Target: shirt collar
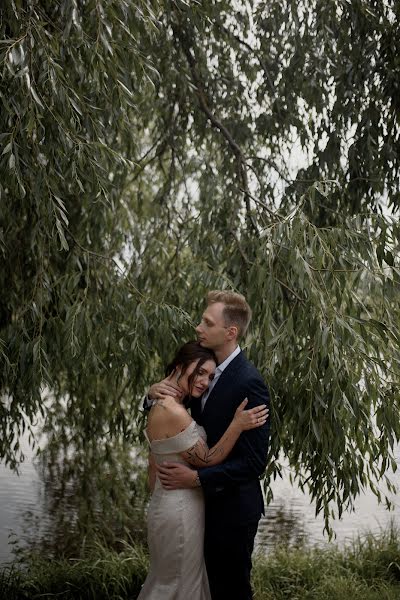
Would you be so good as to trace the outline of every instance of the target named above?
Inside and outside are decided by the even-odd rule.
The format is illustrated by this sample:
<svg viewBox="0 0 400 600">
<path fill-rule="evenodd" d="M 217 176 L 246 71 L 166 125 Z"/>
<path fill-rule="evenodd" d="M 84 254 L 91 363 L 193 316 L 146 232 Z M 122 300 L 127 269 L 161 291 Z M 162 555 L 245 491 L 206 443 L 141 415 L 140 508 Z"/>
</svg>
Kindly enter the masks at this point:
<svg viewBox="0 0 400 600">
<path fill-rule="evenodd" d="M 219 365 L 217 366 L 216 370 L 220 375 L 235 357 L 241 352 L 241 350 L 240 346 L 237 346 L 235 350 Z"/>
</svg>

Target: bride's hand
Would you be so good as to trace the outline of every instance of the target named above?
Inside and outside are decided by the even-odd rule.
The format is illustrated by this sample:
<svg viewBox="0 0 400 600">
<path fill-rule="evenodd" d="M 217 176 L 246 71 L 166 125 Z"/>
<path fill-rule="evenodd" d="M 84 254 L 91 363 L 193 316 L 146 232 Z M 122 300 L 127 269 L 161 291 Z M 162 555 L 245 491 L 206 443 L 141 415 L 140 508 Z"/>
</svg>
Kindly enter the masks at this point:
<svg viewBox="0 0 400 600">
<path fill-rule="evenodd" d="M 253 408 L 248 410 L 244 410 L 248 402 L 246 397 L 236 410 L 233 422 L 240 427 L 241 431 L 250 430 L 264 425 L 268 417 L 269 412 L 265 404 L 257 406 Z"/>
</svg>

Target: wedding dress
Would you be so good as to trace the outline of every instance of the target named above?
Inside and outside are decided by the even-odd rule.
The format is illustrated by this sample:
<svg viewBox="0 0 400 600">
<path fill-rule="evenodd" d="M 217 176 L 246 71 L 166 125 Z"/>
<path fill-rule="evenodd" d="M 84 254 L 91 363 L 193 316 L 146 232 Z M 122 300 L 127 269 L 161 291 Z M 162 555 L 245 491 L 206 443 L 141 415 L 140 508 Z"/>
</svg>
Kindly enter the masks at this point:
<svg viewBox="0 0 400 600">
<path fill-rule="evenodd" d="M 209 587 L 203 552 L 204 530 L 204 500 L 201 488 L 172 490 L 165 490 L 156 476 L 155 487 L 149 505 L 147 520 L 148 530 L 148 543 L 150 555 L 150 570 L 137 600 L 211 600 Z M 200 438 L 206 439 L 205 430 L 193 420 L 186 429 L 173 437 L 149 442 L 156 463 L 171 461 L 187 464 L 179 454 L 192 447 Z"/>
</svg>

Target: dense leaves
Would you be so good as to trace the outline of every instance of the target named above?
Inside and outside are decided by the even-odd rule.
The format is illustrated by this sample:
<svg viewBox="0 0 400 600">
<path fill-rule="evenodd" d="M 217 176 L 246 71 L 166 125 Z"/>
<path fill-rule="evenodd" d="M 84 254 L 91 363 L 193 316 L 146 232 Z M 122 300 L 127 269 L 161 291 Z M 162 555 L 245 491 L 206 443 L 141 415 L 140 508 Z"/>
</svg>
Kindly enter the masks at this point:
<svg viewBox="0 0 400 600">
<path fill-rule="evenodd" d="M 18 436 L 41 409 L 52 426 L 75 439 L 103 439 L 120 432 L 132 440 L 137 433 L 136 419 L 141 395 L 180 342 L 191 337 L 207 288 L 232 287 L 246 294 L 254 310 L 254 325 L 245 346 L 273 390 L 273 438 L 268 478 L 279 473 L 285 456 L 300 484 L 308 487 L 329 519 L 328 501 L 335 501 L 340 511 L 365 487 L 374 487 L 392 461 L 393 446 L 399 439 L 399 227 L 395 218 L 399 205 L 399 5 L 393 1 L 217 2 L 85 0 L 81 2 L 15 1 L 2 10 L 0 56 L 1 79 L 0 248 L 2 255 L 0 313 L 1 408 L 1 456 L 12 465 L 18 458 Z M 62 410 L 46 411 L 45 394 Z"/>
</svg>

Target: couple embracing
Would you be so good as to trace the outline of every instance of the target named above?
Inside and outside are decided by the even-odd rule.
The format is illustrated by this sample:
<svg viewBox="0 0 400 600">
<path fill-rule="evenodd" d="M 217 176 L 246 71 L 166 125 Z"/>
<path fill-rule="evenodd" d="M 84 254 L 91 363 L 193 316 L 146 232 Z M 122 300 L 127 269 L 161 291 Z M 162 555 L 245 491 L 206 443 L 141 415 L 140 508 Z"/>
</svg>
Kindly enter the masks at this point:
<svg viewBox="0 0 400 600">
<path fill-rule="evenodd" d="M 250 580 L 252 550 L 259 520 L 264 511 L 263 497 L 259 480 L 266 466 L 270 425 L 268 416 L 269 396 L 267 387 L 258 371 L 245 357 L 237 342 L 245 334 L 251 318 L 251 310 L 244 297 L 231 291 L 213 291 L 207 295 L 207 306 L 196 329 L 198 341 L 189 342 L 179 349 L 173 361 L 167 368 L 167 378 L 151 386 L 144 408 L 150 408 L 145 434 L 150 445 L 149 476 L 152 493 L 148 513 L 148 537 L 150 556 L 150 570 L 137 600 L 250 600 L 252 596 Z"/>
</svg>

